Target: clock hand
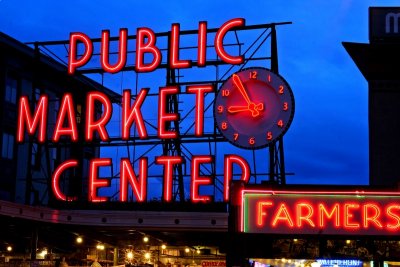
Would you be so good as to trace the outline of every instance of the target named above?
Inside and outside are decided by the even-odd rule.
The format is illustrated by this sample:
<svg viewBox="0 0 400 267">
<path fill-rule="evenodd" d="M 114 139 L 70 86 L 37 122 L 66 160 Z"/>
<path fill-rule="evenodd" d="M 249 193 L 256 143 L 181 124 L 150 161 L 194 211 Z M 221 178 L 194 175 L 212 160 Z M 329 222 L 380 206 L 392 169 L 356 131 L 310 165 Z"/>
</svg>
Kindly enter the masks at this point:
<svg viewBox="0 0 400 267">
<path fill-rule="evenodd" d="M 254 108 L 257 110 L 262 111 L 264 108 L 264 104 L 262 103 L 257 103 L 259 104 L 255 104 Z"/>
<path fill-rule="evenodd" d="M 259 112 L 256 105 L 252 102 L 251 102 L 249 106 L 249 108 L 252 114 L 252 117 L 257 117 L 259 114 Z"/>
<path fill-rule="evenodd" d="M 233 81 L 235 85 L 239 90 L 239 91 L 246 101 L 248 105 L 248 110 L 252 112 L 252 116 L 255 117 L 259 115 L 259 111 L 263 110 L 265 108 L 264 107 L 263 103 L 261 103 L 255 104 L 255 103 L 251 101 L 243 84 L 239 76 L 235 74 L 233 74 Z"/>
<path fill-rule="evenodd" d="M 249 106 L 232 106 L 228 107 L 228 112 L 230 113 L 234 113 L 246 111 L 250 111 Z"/>
<path fill-rule="evenodd" d="M 242 95 L 246 101 L 249 106 L 251 102 L 249 97 L 244 86 L 241 81 L 239 76 L 235 74 L 233 74 L 233 81 L 235 85 L 239 90 Z"/>
<path fill-rule="evenodd" d="M 246 111 L 251 111 L 253 117 L 255 117 L 259 115 L 259 111 L 263 110 L 264 108 L 264 107 L 263 103 L 255 104 L 251 102 L 248 106 L 232 106 L 228 107 L 228 112 L 230 113 L 234 113 Z"/>
</svg>

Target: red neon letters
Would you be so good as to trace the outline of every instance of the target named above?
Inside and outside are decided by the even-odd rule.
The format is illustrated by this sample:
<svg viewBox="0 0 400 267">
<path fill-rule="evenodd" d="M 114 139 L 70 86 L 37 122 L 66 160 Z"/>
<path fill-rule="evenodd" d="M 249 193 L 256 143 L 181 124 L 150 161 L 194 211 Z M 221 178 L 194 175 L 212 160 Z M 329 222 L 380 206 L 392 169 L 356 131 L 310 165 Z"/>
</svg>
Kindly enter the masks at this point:
<svg viewBox="0 0 400 267">
<path fill-rule="evenodd" d="M 111 100 L 104 94 L 100 92 L 89 92 L 86 97 L 86 116 L 82 127 L 78 130 L 74 102 L 71 94 L 66 94 L 62 97 L 56 123 L 51 141 L 55 143 L 59 142 L 62 137 L 64 141 L 79 141 L 79 136 L 84 136 L 85 141 L 89 142 L 108 141 L 109 137 L 107 130 L 107 126 L 112 114 L 112 107 Z M 21 97 L 19 104 L 17 138 L 18 142 L 23 142 L 27 136 L 36 137 L 38 142 L 46 142 L 48 103 L 48 95 L 42 95 L 36 104 L 36 108 L 32 111 L 27 97 Z M 138 135 L 141 139 L 147 139 L 148 135 L 141 109 L 148 93 L 149 89 L 142 89 L 136 97 L 135 102 L 131 103 L 132 96 L 130 90 L 124 90 L 122 102 L 121 138 L 128 141 L 131 136 L 131 128 L 135 122 Z M 120 201 L 127 201 L 129 184 L 132 189 L 136 202 L 146 201 L 147 171 L 147 160 L 141 159 L 139 171 L 135 172 L 126 159 L 121 161 Z M 163 139 L 170 138 L 178 138 L 178 132 L 173 124 L 178 123 L 179 114 L 167 112 L 167 97 L 175 97 L 179 92 L 178 87 L 165 87 L 160 89 L 159 97 L 158 126 L 158 137 Z M 196 202 L 208 202 L 213 199 L 209 196 L 200 194 L 201 188 L 212 183 L 210 177 L 200 175 L 199 171 L 202 164 L 210 164 L 215 160 L 209 156 L 195 156 L 192 163 L 191 199 Z M 223 201 L 229 201 L 229 185 L 234 176 L 233 169 L 235 165 L 240 169 L 239 179 L 247 183 L 250 176 L 250 167 L 245 159 L 237 155 L 225 155 L 224 162 L 224 168 Z M 213 90 L 212 85 L 196 85 L 187 87 L 186 91 L 195 95 L 195 136 L 203 136 L 204 120 L 203 115 L 205 94 Z M 97 189 L 108 186 L 109 181 L 98 178 L 98 169 L 111 165 L 111 159 L 98 160 L 90 163 L 89 200 L 95 202 L 106 201 L 107 198 L 97 196 Z M 156 163 L 164 166 L 164 185 L 163 200 L 167 202 L 172 201 L 172 184 L 174 173 L 174 165 L 183 163 L 181 158 L 162 156 L 157 158 Z M 67 169 L 77 167 L 75 161 L 67 161 L 59 166 L 53 177 L 53 191 L 57 199 L 65 201 L 67 198 L 59 187 L 60 176 Z M 79 134 L 79 130 L 85 132 Z"/>
<path fill-rule="evenodd" d="M 86 117 L 86 131 L 85 137 L 86 141 L 93 141 L 93 134 L 96 130 L 102 141 L 108 141 L 108 133 L 105 127 L 109 121 L 111 117 L 112 113 L 112 106 L 111 102 L 108 98 L 104 93 L 96 92 L 90 92 L 88 95 L 86 104 L 87 108 Z M 95 120 L 96 116 L 95 108 L 96 102 L 101 103 L 104 108 L 103 114 L 97 121 Z"/>
<path fill-rule="evenodd" d="M 179 93 L 179 88 L 175 86 L 173 87 L 168 87 L 160 88 L 159 92 L 159 96 L 158 109 L 159 107 L 158 116 L 158 137 L 162 139 L 177 138 L 178 134 L 176 127 L 174 130 L 170 130 L 167 128 L 171 128 L 171 122 L 173 121 L 177 122 L 179 118 L 179 114 L 175 113 L 170 113 L 166 111 L 167 105 L 167 97 L 170 96 L 175 95 Z"/>
<path fill-rule="evenodd" d="M 112 158 L 105 158 L 103 159 L 95 159 L 91 160 L 90 164 L 89 173 L 89 194 L 88 192 L 89 197 L 89 201 L 96 202 L 101 202 L 109 200 L 108 199 L 108 198 L 103 196 L 103 197 L 98 196 L 98 189 L 104 187 L 109 187 L 110 183 L 110 181 L 106 179 L 99 179 L 99 168 L 101 167 L 110 166 L 112 162 Z"/>
<path fill-rule="evenodd" d="M 258 211 L 255 214 L 258 227 L 263 227 L 268 224 L 273 228 L 283 225 L 289 228 L 302 228 L 306 227 L 319 228 L 325 228 L 328 224 L 332 225 L 336 228 L 352 229 L 357 230 L 361 228 L 383 228 L 385 226 L 391 229 L 395 229 L 400 230 L 400 206 L 396 204 L 391 204 L 384 206 L 377 203 L 372 203 L 356 204 L 346 202 L 342 204 L 336 204 L 332 205 L 321 203 L 317 205 L 313 205 L 309 203 L 299 202 L 294 205 L 287 203 L 276 203 L 272 201 L 259 201 L 256 206 Z"/>
<path fill-rule="evenodd" d="M 34 135 L 35 131 L 39 126 L 39 130 L 37 140 L 38 138 L 38 142 L 43 143 L 46 138 L 46 134 L 48 102 L 48 95 L 42 95 L 38 101 L 34 114 L 33 119 L 30 109 L 29 100 L 27 96 L 22 96 L 19 101 L 18 115 L 17 134 L 17 142 L 23 142 L 25 135 L 24 131 L 25 127 L 25 124 L 27 124 L 27 130 L 29 135 Z"/>
<path fill-rule="evenodd" d="M 191 61 L 189 60 L 179 60 L 179 37 L 180 25 L 178 24 L 172 24 L 171 32 L 170 45 L 170 50 L 171 48 L 170 55 L 170 64 L 171 68 L 177 68 L 175 69 L 184 68 L 190 68 L 191 66 Z"/>
<path fill-rule="evenodd" d="M 93 51 L 93 45 L 90 38 L 86 35 L 82 33 L 71 33 L 70 38 L 69 50 L 68 63 L 68 73 L 70 74 L 74 74 L 75 70 L 79 67 L 83 66 L 87 63 L 88 63 L 92 55 Z M 83 43 L 85 49 L 84 50 L 83 55 L 79 58 L 77 58 L 78 50 L 78 41 L 82 43 Z"/>
<path fill-rule="evenodd" d="M 242 174 L 240 180 L 245 182 L 246 183 L 247 183 L 250 177 L 250 168 L 246 160 L 245 160 L 241 157 L 237 155 L 225 155 L 224 162 L 224 200 L 227 201 L 229 200 L 229 188 L 230 182 L 233 176 L 233 165 L 234 163 L 238 165 L 241 169 L 242 170 Z"/>
<path fill-rule="evenodd" d="M 112 66 L 109 62 L 109 42 L 110 32 L 107 30 L 102 31 L 101 52 L 101 62 L 102 68 L 106 71 L 110 73 L 116 73 L 122 70 L 123 67 L 125 67 L 127 54 L 127 29 L 120 29 L 119 51 L 118 52 L 118 61 L 113 65 Z"/>
<path fill-rule="evenodd" d="M 228 21 L 222 25 L 222 26 L 218 31 L 216 35 L 215 41 L 215 45 L 216 51 L 218 55 L 223 61 L 228 63 L 231 64 L 239 64 L 243 63 L 243 59 L 244 60 L 242 56 L 232 56 L 227 53 L 224 48 L 223 41 L 225 36 L 227 32 L 233 28 L 238 27 L 243 27 L 245 23 L 244 19 L 238 18 L 237 19 L 233 19 Z"/>
<path fill-rule="evenodd" d="M 66 169 L 78 166 L 78 162 L 75 160 L 68 160 L 63 163 L 59 166 L 57 168 L 55 171 L 52 176 L 52 189 L 56 199 L 64 201 L 71 201 L 77 199 L 75 198 L 67 198 L 67 197 L 62 191 L 59 186 L 60 181 L 61 177 L 60 177 Z"/>
<path fill-rule="evenodd" d="M 204 101 L 205 93 L 208 93 L 213 91 L 213 87 L 210 85 L 204 85 L 200 86 L 191 86 L 187 87 L 187 92 L 196 94 L 196 103 L 195 108 L 196 106 L 195 115 L 196 113 L 195 126 L 195 135 L 198 136 L 202 136 L 203 134 L 204 122 Z"/>
<path fill-rule="evenodd" d="M 84 124 L 85 126 L 83 135 L 86 141 L 90 142 L 95 140 L 108 141 L 109 137 L 107 126 L 111 118 L 113 109 L 110 99 L 104 93 L 98 92 L 88 92 L 86 98 L 86 114 Z M 19 101 L 18 113 L 17 142 L 24 142 L 25 138 L 25 129 L 29 136 L 35 136 L 37 131 L 37 140 L 42 143 L 46 140 L 47 126 L 48 102 L 48 96 L 44 94 L 40 98 L 36 104 L 36 108 L 32 111 L 27 96 L 22 96 Z M 140 91 L 132 105 L 131 102 L 132 96 L 130 90 L 124 90 L 122 100 L 121 138 L 128 141 L 131 136 L 131 129 L 134 123 L 138 132 L 138 136 L 142 139 L 147 139 L 148 135 L 141 109 L 146 99 L 149 89 L 145 88 Z M 176 127 L 179 122 L 179 113 L 172 113 L 167 110 L 168 97 L 176 97 L 180 90 L 175 86 L 170 87 L 161 87 L 158 99 L 158 137 L 162 139 L 169 139 L 178 138 L 179 134 Z M 75 112 L 74 101 L 71 94 L 66 93 L 62 98 L 52 138 L 52 142 L 59 142 L 61 135 L 73 141 L 79 141 L 79 136 L 77 125 L 77 120 Z M 213 89 L 212 85 L 187 86 L 187 92 L 195 94 L 195 135 L 199 137 L 203 136 L 204 122 L 204 104 L 205 94 L 211 92 Z"/>
<path fill-rule="evenodd" d="M 160 66 L 162 59 L 162 54 L 156 43 L 158 35 L 148 28 L 138 28 L 136 34 L 136 49 L 130 49 L 136 51 L 134 60 L 136 72 L 149 72 L 153 71 Z M 110 32 L 107 30 L 103 30 L 101 36 L 100 62 L 104 71 L 111 73 L 115 73 L 122 70 L 129 59 L 128 56 L 128 34 L 127 29 L 120 29 L 119 34 L 118 60 L 113 64 L 110 63 L 109 55 L 110 39 Z M 90 38 L 83 33 L 71 33 L 69 47 L 68 74 L 74 74 L 77 69 L 87 64 L 90 60 L 93 54 L 93 44 Z M 245 25 L 245 19 L 237 18 L 225 22 L 218 30 L 215 36 L 214 42 L 215 50 L 220 59 L 229 64 L 239 64 L 243 63 L 243 56 L 239 55 L 232 55 L 227 52 L 224 47 L 224 39 L 228 32 Z M 191 68 L 193 59 L 180 59 L 180 24 L 172 24 L 168 40 L 170 49 L 167 53 L 169 67 L 172 69 Z M 207 39 L 207 23 L 203 21 L 199 22 L 197 46 L 197 66 L 202 67 L 206 65 Z M 78 55 L 78 45 L 83 43 L 84 49 L 81 56 Z"/>
<path fill-rule="evenodd" d="M 183 157 L 175 156 L 161 156 L 156 158 L 156 163 L 159 164 L 164 165 L 164 172 L 163 199 L 166 203 L 172 201 L 172 190 L 173 176 L 174 172 L 173 169 L 176 164 L 181 164 L 183 159 L 181 158 Z"/>
<path fill-rule="evenodd" d="M 203 21 L 199 23 L 198 42 L 198 53 L 197 60 L 198 58 L 197 65 L 198 67 L 202 67 L 205 66 L 206 62 L 207 42 L 207 22 Z"/>
<path fill-rule="evenodd" d="M 57 119 L 57 123 L 54 131 L 53 138 L 53 142 L 58 142 L 61 135 L 69 135 L 72 141 L 78 141 L 78 132 L 75 117 L 76 119 L 74 105 L 72 95 L 67 93 L 63 97 L 61 101 L 60 108 Z M 66 117 L 69 127 L 63 127 Z"/>
<path fill-rule="evenodd" d="M 138 202 L 142 202 L 146 201 L 147 187 L 147 178 L 148 158 L 141 158 L 139 164 L 139 177 L 138 180 L 131 165 L 129 159 L 121 159 L 121 164 L 120 168 L 121 172 L 120 183 L 120 202 L 126 202 L 128 198 L 128 181 L 131 186 L 133 190 L 133 193 Z"/>
<path fill-rule="evenodd" d="M 156 38 L 155 33 L 151 29 L 147 28 L 139 28 L 137 31 L 136 54 L 136 72 L 149 72 L 155 70 L 159 65 L 161 61 L 161 53 L 159 49 L 155 46 Z M 145 53 L 152 54 L 153 58 L 150 63 L 144 63 L 144 57 Z M 147 42 L 144 40 L 147 39 Z"/>
<path fill-rule="evenodd" d="M 147 201 L 148 170 L 149 166 L 147 157 L 139 158 L 139 163 L 137 169 L 133 167 L 131 162 L 126 158 L 122 158 L 120 162 L 119 201 L 126 202 L 130 199 L 139 202 L 143 202 Z M 193 156 L 191 163 L 191 179 L 190 186 L 191 190 L 190 197 L 193 202 L 202 202 L 207 203 L 212 201 L 212 196 L 201 193 L 202 189 L 213 183 L 211 177 L 202 175 L 202 165 L 214 164 L 215 158 L 209 155 Z M 110 188 L 110 180 L 106 178 L 100 178 L 100 168 L 112 167 L 112 158 L 95 158 L 90 161 L 89 166 L 88 193 L 88 200 L 92 202 L 100 202 L 107 201 L 109 197 L 98 195 L 101 188 Z M 163 167 L 163 192 L 162 201 L 167 202 L 175 201 L 172 199 L 173 187 L 173 181 L 178 165 L 183 164 L 183 158 L 178 156 L 160 156 L 155 158 L 155 163 Z M 76 196 L 68 196 L 60 186 L 62 179 L 69 179 L 66 174 L 67 170 L 77 168 L 80 163 L 76 160 L 68 160 L 59 165 L 56 169 L 52 177 L 52 190 L 56 199 L 63 201 L 72 201 L 77 199 Z M 239 156 L 235 156 L 234 160 L 246 162 Z M 230 165 L 236 161 L 229 160 L 224 161 Z M 226 181 L 231 181 L 233 177 L 229 177 Z M 224 184 L 224 188 L 229 189 L 228 185 Z M 231 159 L 231 154 L 226 157 Z M 400 218 L 397 222 L 400 223 Z M 393 210 L 392 213 L 397 212 Z"/>
<path fill-rule="evenodd" d="M 150 89 L 142 89 L 138 95 L 135 101 L 133 106 L 131 107 L 131 90 L 124 90 L 123 94 L 122 111 L 122 140 L 128 140 L 130 136 L 130 129 L 134 121 L 135 122 L 138 130 L 138 134 L 141 139 L 144 139 L 148 137 L 147 131 L 144 122 L 142 114 L 140 109 L 149 90 Z"/>
<path fill-rule="evenodd" d="M 210 177 L 200 176 L 200 166 L 201 164 L 212 163 L 213 159 L 212 160 L 212 156 L 194 156 L 192 160 L 192 164 L 191 166 L 192 170 L 191 172 L 192 176 L 191 189 L 191 200 L 194 202 L 208 202 L 212 199 L 211 198 L 210 196 L 200 196 L 199 193 L 199 187 L 202 186 L 211 185 L 212 182 Z"/>
</svg>

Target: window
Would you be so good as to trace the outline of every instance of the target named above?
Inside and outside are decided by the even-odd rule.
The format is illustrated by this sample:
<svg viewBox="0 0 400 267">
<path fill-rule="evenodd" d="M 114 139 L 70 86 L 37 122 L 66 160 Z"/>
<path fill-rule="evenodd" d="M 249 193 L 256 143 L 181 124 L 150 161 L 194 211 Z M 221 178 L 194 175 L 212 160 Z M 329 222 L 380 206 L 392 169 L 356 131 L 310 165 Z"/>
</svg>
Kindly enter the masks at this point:
<svg viewBox="0 0 400 267">
<path fill-rule="evenodd" d="M 14 141 L 14 137 L 12 134 L 4 133 L 3 132 L 2 145 L 2 158 L 13 159 Z"/>
<path fill-rule="evenodd" d="M 39 144 L 35 143 L 33 143 L 32 146 L 31 163 L 33 169 L 36 170 L 40 170 L 41 164 L 41 147 Z"/>
<path fill-rule="evenodd" d="M 17 79 L 10 77 L 8 77 L 6 81 L 5 96 L 5 101 L 9 103 L 16 104 L 17 102 L 17 89 L 18 83 Z"/>
<path fill-rule="evenodd" d="M 35 88 L 35 97 L 36 103 L 40 98 L 41 94 L 41 90 L 39 88 Z"/>
</svg>

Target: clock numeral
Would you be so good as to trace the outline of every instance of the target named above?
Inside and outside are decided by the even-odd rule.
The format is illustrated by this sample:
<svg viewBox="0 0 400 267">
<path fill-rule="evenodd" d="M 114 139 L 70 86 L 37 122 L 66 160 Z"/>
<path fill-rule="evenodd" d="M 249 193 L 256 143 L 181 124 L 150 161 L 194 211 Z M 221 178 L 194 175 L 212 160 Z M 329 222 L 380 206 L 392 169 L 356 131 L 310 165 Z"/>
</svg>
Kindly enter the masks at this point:
<svg viewBox="0 0 400 267">
<path fill-rule="evenodd" d="M 279 94 L 284 94 L 284 87 L 285 86 L 281 85 L 279 87 L 278 93 L 279 91 Z"/>
<path fill-rule="evenodd" d="M 272 140 L 273 138 L 272 132 L 267 132 L 267 140 Z"/>
<path fill-rule="evenodd" d="M 230 95 L 230 90 L 226 89 L 225 89 L 223 90 L 222 91 L 222 96 L 226 97 Z"/>
<path fill-rule="evenodd" d="M 223 113 L 224 109 L 225 108 L 221 105 L 220 105 L 217 107 L 218 113 Z"/>
<path fill-rule="evenodd" d="M 234 141 L 237 141 L 239 137 L 239 134 L 238 133 L 234 133 L 233 135 L 234 137 Z"/>
<path fill-rule="evenodd" d="M 283 110 L 286 111 L 288 110 L 288 102 L 284 102 L 283 106 Z"/>
<path fill-rule="evenodd" d="M 269 73 L 267 78 L 268 82 L 271 82 L 272 79 L 270 74 Z"/>
<path fill-rule="evenodd" d="M 255 138 L 256 137 L 252 137 L 248 139 L 250 140 L 248 141 L 250 145 L 254 145 L 256 141 Z"/>
<path fill-rule="evenodd" d="M 279 120 L 277 123 L 277 124 L 281 129 L 284 125 L 283 120 Z"/>
<path fill-rule="evenodd" d="M 226 130 L 228 127 L 227 121 L 226 123 L 225 121 L 221 123 L 221 128 L 222 130 Z"/>
<path fill-rule="evenodd" d="M 250 71 L 249 74 L 250 79 L 257 79 L 257 73 L 258 75 L 257 71 Z"/>
</svg>

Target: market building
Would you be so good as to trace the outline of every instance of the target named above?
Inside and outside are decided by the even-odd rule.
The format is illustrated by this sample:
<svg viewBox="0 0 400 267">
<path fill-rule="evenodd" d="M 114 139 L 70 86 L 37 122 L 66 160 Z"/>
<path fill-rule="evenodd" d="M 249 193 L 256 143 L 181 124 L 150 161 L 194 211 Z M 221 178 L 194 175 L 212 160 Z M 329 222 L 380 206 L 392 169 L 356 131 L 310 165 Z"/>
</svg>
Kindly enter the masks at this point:
<svg viewBox="0 0 400 267">
<path fill-rule="evenodd" d="M 84 33 L 72 33 L 69 40 L 23 44 L 4 34 L 0 34 L 0 90 L 4 96 L 0 115 L 2 140 L 0 203 L 3 266 L 58 266 L 64 257 L 70 266 L 87 266 L 97 261 L 104 266 L 292 266 L 296 267 L 337 266 L 387 266 L 400 260 L 399 237 L 400 213 L 396 151 L 398 147 L 397 102 L 398 72 L 396 47 L 398 39 L 398 8 L 370 8 L 371 44 L 343 44 L 369 83 L 370 161 L 370 186 L 354 186 L 286 185 L 283 138 L 294 118 L 295 108 L 295 89 L 279 74 L 277 31 L 290 22 L 249 25 L 242 18 L 231 19 L 218 28 L 209 28 L 206 22 L 200 22 L 196 30 L 181 30 L 179 24 L 171 24 L 171 31 L 158 33 L 148 28 L 138 28 L 134 36 L 121 28 L 118 37 L 110 37 L 110 31 L 103 31 L 100 38 L 90 38 Z M 110 90 L 106 84 L 114 85 L 117 73 L 122 73 L 119 84 L 134 81 L 135 86 Z M 65 46 L 67 61 L 51 51 L 56 46 Z M 193 36 L 194 44 L 183 46 L 180 38 Z M 242 39 L 242 32 L 251 33 L 253 38 Z M 273 99 L 266 106 L 265 99 Z"/>
</svg>

